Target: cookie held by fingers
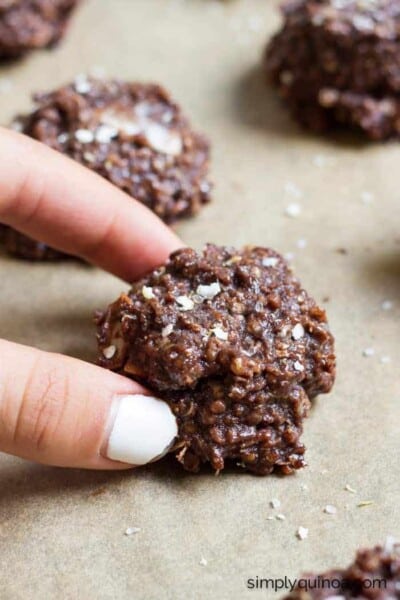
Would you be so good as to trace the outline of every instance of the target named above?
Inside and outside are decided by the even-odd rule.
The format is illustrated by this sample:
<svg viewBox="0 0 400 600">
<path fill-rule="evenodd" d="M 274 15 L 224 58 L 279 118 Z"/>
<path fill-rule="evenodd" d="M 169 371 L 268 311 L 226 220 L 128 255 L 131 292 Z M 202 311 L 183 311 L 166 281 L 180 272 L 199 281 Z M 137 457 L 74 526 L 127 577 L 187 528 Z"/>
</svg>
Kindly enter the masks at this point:
<svg viewBox="0 0 400 600">
<path fill-rule="evenodd" d="M 270 80 L 276 86 L 295 119 L 307 128 L 320 132 L 336 128 L 352 129 L 361 132 L 371 139 L 380 140 L 399 136 L 400 132 L 400 3 L 396 0 L 286 0 L 282 5 L 284 23 L 282 27 L 269 43 L 265 58 L 265 66 Z"/>
<path fill-rule="evenodd" d="M 186 248 L 173 253 L 166 264 L 135 283 L 128 294 L 124 294 L 102 314 L 97 316 L 100 365 L 143 382 L 168 402 L 179 423 L 179 440 L 175 448 L 177 458 L 188 471 L 198 471 L 202 463 L 209 462 L 217 472 L 232 460 L 246 469 L 262 475 L 276 471 L 288 474 L 304 466 L 304 447 L 300 440 L 304 418 L 308 415 L 311 398 L 331 390 L 335 375 L 334 341 L 328 328 L 325 314 L 307 294 L 280 255 L 269 249 L 249 247 L 240 250 L 208 245 L 201 254 Z"/>
<path fill-rule="evenodd" d="M 135 83 L 113 80 L 100 80 L 80 76 L 71 84 L 50 93 L 35 95 L 37 109 L 31 114 L 18 119 L 13 123 L 14 128 L 64 154 L 108 180 L 121 190 L 144 204 L 169 225 L 179 219 L 195 215 L 210 199 L 211 185 L 208 179 L 209 159 L 209 145 L 204 136 L 194 131 L 180 108 L 165 89 L 157 85 Z M 8 237 L 7 249 L 18 257 L 38 260 L 60 258 L 64 255 L 42 247 L 36 248 L 35 243 L 11 232 Z"/>
<path fill-rule="evenodd" d="M 48 47 L 57 43 L 63 37 L 72 12 L 81 0 L 0 0 L 0 59 L 11 59 L 19 57 L 34 49 Z"/>
</svg>

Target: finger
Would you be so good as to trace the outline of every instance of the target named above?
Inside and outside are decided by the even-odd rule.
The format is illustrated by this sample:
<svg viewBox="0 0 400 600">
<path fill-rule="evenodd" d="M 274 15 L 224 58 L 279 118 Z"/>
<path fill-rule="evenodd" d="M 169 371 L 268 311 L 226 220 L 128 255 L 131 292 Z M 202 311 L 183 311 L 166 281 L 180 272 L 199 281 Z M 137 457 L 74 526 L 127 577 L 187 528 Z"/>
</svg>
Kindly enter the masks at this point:
<svg viewBox="0 0 400 600">
<path fill-rule="evenodd" d="M 71 358 L 39 351 L 0 340 L 1 369 L 0 374 L 0 451 L 38 462 L 58 466 L 97 469 L 120 469 L 147 463 L 160 457 L 169 449 L 177 433 L 176 420 L 166 403 L 152 396 L 138 384 L 108 371 Z"/>
<path fill-rule="evenodd" d="M 164 261 L 170 253 L 183 245 L 173 232 L 142 204 L 125 194 L 109 182 L 65 156 L 30 138 L 0 127 L 0 221 L 40 241 L 67 253 L 73 254 L 101 267 L 128 281 L 132 281 Z"/>
</svg>

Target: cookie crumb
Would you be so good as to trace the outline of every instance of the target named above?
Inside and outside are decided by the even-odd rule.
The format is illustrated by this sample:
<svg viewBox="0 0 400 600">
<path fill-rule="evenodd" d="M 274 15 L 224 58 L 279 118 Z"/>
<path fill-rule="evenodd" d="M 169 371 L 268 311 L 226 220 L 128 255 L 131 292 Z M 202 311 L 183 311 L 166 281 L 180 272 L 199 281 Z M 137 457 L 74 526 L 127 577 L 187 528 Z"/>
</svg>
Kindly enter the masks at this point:
<svg viewBox="0 0 400 600">
<path fill-rule="evenodd" d="M 370 506 L 374 504 L 374 501 L 368 500 L 364 500 L 366 501 L 362 501 L 357 504 L 357 507 L 362 508 L 362 507 L 366 507 Z"/>
<path fill-rule="evenodd" d="M 292 218 L 296 218 L 301 214 L 302 210 L 301 206 L 297 203 L 291 203 L 285 208 L 285 213 L 288 217 Z"/>
<path fill-rule="evenodd" d="M 125 535 L 129 537 L 138 533 L 141 531 L 141 528 L 135 527 L 128 527 L 125 531 Z"/>
<path fill-rule="evenodd" d="M 326 514 L 333 515 L 337 513 L 337 508 L 333 505 L 329 505 L 329 504 L 325 506 L 324 511 Z"/>
<path fill-rule="evenodd" d="M 307 539 L 309 532 L 308 528 L 307 528 L 300 526 L 297 531 L 296 536 L 299 538 L 297 539 L 303 540 Z"/>
<path fill-rule="evenodd" d="M 348 484 L 346 484 L 344 488 L 347 491 L 353 494 L 356 494 L 357 492 L 353 487 Z"/>
<path fill-rule="evenodd" d="M 362 353 L 364 357 L 371 357 L 375 355 L 375 351 L 374 348 L 370 347 L 366 348 L 365 348 Z"/>
</svg>

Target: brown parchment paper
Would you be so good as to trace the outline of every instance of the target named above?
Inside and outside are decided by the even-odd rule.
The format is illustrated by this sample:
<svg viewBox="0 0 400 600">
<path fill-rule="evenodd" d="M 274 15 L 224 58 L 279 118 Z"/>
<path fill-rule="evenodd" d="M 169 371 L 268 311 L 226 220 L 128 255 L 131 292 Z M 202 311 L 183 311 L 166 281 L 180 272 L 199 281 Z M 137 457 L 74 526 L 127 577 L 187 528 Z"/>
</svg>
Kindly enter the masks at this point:
<svg viewBox="0 0 400 600">
<path fill-rule="evenodd" d="M 337 340 L 338 378 L 333 394 L 319 398 L 304 431 L 309 467 L 291 478 L 260 478 L 240 473 L 187 475 L 170 460 L 132 473 L 108 474 L 47 468 L 0 455 L 0 600 L 206 599 L 276 598 L 272 591 L 249 591 L 245 584 L 250 577 L 295 577 L 304 571 L 348 564 L 357 547 L 383 541 L 388 534 L 399 535 L 400 475 L 399 446 L 400 397 L 398 368 L 400 339 L 400 144 L 369 144 L 349 138 L 323 139 L 302 132 L 293 124 L 273 91 L 266 88 L 259 66 L 264 43 L 279 22 L 274 0 L 88 0 L 76 15 L 66 41 L 54 52 L 36 52 L 20 63 L 0 69 L 0 119 L 5 124 L 16 112 L 30 108 L 30 91 L 50 89 L 98 66 L 111 75 L 132 79 L 160 81 L 170 88 L 199 128 L 207 132 L 213 142 L 213 173 L 216 185 L 214 202 L 197 218 L 178 226 L 184 241 L 199 248 L 206 241 L 237 245 L 248 243 L 269 245 L 285 253 L 294 253 L 293 266 L 307 288 L 326 308 Z M 31 265 L 0 257 L 0 335 L 11 340 L 92 360 L 96 350 L 91 318 L 94 308 L 106 306 L 122 290 L 122 284 L 105 273 L 74 264 Z M 296 220 L 285 215 L 285 208 L 296 201 L 303 209 Z M 309 529 L 309 538 L 300 542 L 295 536 L 299 525 Z M 136 536 L 124 536 L 125 529 L 134 526 L 142 529 Z M 327 503 L 337 506 L 337 515 L 323 514 Z M 273 497 L 282 501 L 279 510 L 269 508 Z M 381 303 L 390 299 L 392 310 L 382 310 Z M 365 348 L 374 348 L 374 356 L 362 356 Z M 266 519 L 281 512 L 286 520 Z M 374 503 L 361 509 L 357 503 L 368 500 Z M 343 488 L 348 484 L 358 492 L 353 494 Z M 299 249 L 299 240 L 306 240 L 308 246 Z"/>
</svg>

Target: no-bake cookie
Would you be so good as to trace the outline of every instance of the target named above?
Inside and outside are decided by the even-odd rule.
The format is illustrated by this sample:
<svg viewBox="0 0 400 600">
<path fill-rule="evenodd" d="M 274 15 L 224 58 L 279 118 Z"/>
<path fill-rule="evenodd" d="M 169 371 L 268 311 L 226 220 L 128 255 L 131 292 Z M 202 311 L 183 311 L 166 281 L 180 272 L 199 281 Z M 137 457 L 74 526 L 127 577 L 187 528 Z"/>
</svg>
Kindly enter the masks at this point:
<svg viewBox="0 0 400 600">
<path fill-rule="evenodd" d="M 208 179 L 209 159 L 209 144 L 204 136 L 193 131 L 187 119 L 167 91 L 158 85 L 150 84 L 130 83 L 114 80 L 102 80 L 80 76 L 72 84 L 50 93 L 39 94 L 35 96 L 37 107 L 33 113 L 14 121 L 13 127 L 63 153 L 102 176 L 122 190 L 143 203 L 167 223 L 172 223 L 178 219 L 194 215 L 210 198 L 211 185 Z M 35 256 L 35 249 L 21 237 L 11 235 L 12 243 L 11 249 L 16 248 L 18 256 L 24 256 L 26 246 L 30 248 L 27 259 Z M 41 248 L 37 254 L 37 258 L 53 258 L 61 255 L 51 250 L 48 256 Z"/>
<path fill-rule="evenodd" d="M 269 77 L 279 90 L 295 118 L 306 127 L 318 131 L 339 127 L 354 129 L 362 132 L 372 139 L 378 140 L 400 135 L 400 0 L 286 0 L 282 6 L 284 21 L 283 27 L 272 39 L 267 49 L 265 63 Z"/>
<path fill-rule="evenodd" d="M 33 49 L 51 46 L 60 40 L 64 33 L 71 13 L 80 0 L 0 0 L 0 59 L 16 58 Z"/>
<path fill-rule="evenodd" d="M 389 538 L 384 546 L 378 546 L 372 549 L 358 551 L 355 561 L 346 569 L 336 569 L 317 575 L 304 575 L 301 579 L 301 583 L 294 592 L 287 596 L 285 600 L 394 600 L 400 598 L 400 545 Z"/>
<path fill-rule="evenodd" d="M 310 409 L 310 399 L 331 389 L 335 375 L 334 341 L 328 327 L 325 313 L 303 289 L 283 258 L 273 250 L 246 246 L 243 250 L 208 245 L 201 254 L 187 248 L 174 252 L 166 264 L 135 283 L 128 294 L 124 294 L 97 318 L 100 365 L 141 381 L 169 403 L 178 420 L 179 438 L 174 448 L 178 460 L 187 470 L 197 472 L 203 462 L 209 462 L 216 471 L 222 470 L 226 462 L 234 460 L 239 466 L 262 475 L 276 471 L 287 474 L 304 466 L 304 447 L 300 440 L 303 421 Z"/>
</svg>

